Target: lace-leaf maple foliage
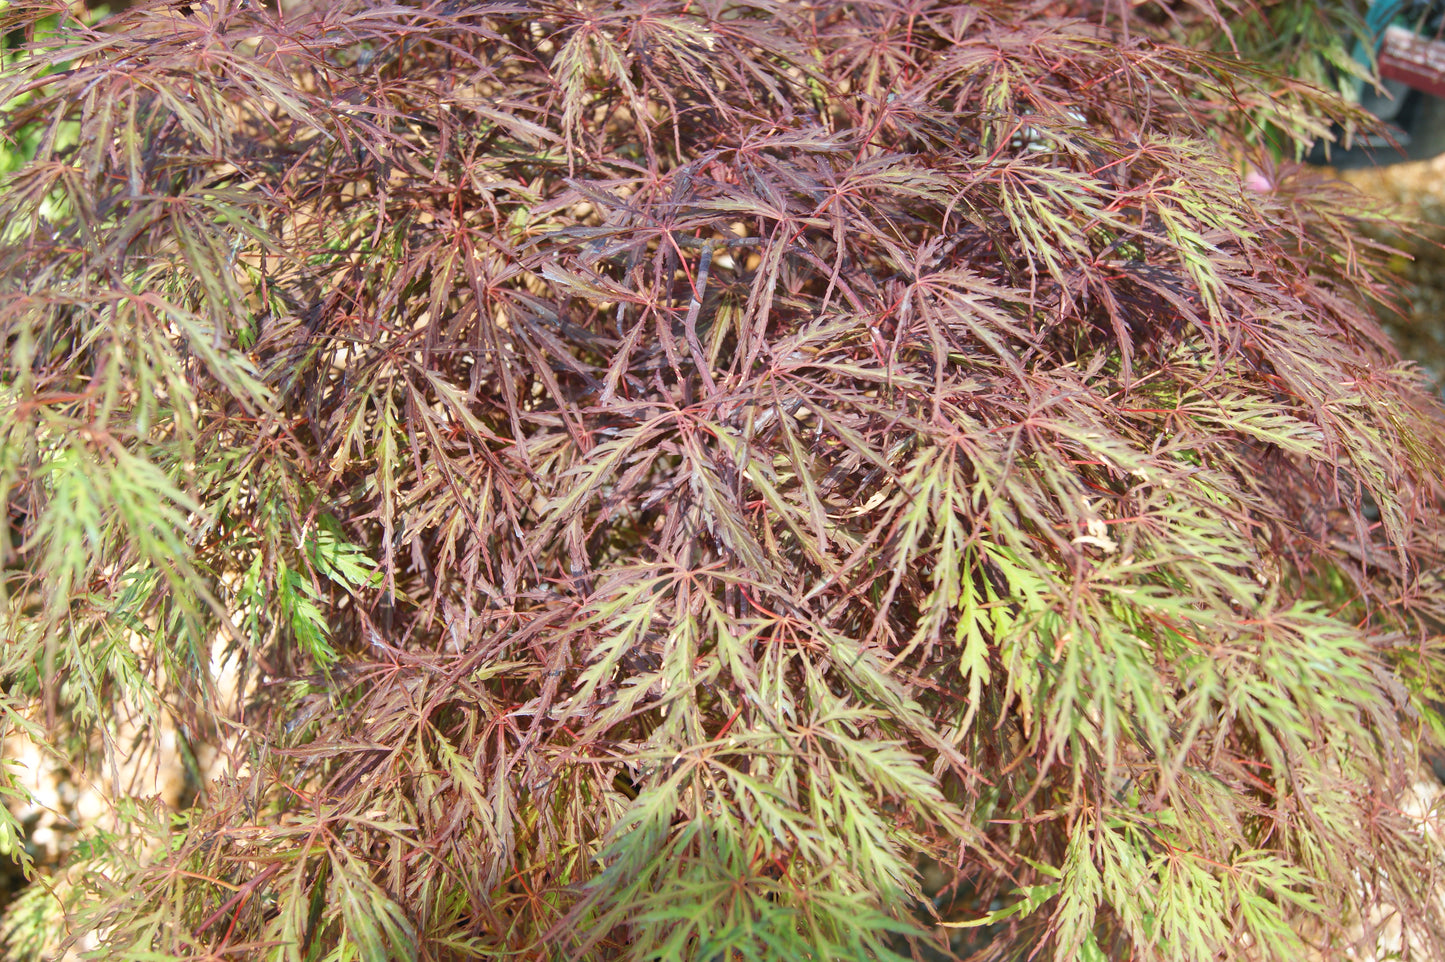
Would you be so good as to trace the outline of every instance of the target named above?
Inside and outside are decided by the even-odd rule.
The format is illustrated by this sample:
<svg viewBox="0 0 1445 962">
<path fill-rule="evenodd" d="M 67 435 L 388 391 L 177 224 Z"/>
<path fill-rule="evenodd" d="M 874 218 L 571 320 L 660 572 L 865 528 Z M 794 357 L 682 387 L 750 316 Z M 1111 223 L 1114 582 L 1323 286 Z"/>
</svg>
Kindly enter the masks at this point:
<svg viewBox="0 0 1445 962">
<path fill-rule="evenodd" d="M 0 186 L 0 485 L 8 510 L 3 625 L 6 716 L 100 773 L 175 721 L 190 743 L 218 745 L 217 778 L 179 815 L 116 789 L 122 828 L 92 831 L 64 878 L 33 886 L 6 916 L 10 953 L 24 958 L 55 938 L 115 959 L 872 959 L 954 948 L 995 958 L 1286 959 L 1338 951 L 1363 922 L 1398 915 L 1413 952 L 1442 952 L 1436 847 L 1397 803 L 1433 737 L 1442 617 L 1441 411 L 1371 318 L 1387 293 L 1354 196 L 1284 164 L 1245 188 L 1236 159 L 1259 124 L 1309 133 L 1335 106 L 1318 90 L 1225 57 L 1188 50 L 1069 3 L 663 0 L 333 5 L 284 15 L 223 1 L 137 8 L 90 28 L 55 5 L 9 4 L 0 28 L 32 42 L 0 75 L 4 129 L 34 151 Z M 923 898 L 920 865 L 946 877 Z"/>
</svg>

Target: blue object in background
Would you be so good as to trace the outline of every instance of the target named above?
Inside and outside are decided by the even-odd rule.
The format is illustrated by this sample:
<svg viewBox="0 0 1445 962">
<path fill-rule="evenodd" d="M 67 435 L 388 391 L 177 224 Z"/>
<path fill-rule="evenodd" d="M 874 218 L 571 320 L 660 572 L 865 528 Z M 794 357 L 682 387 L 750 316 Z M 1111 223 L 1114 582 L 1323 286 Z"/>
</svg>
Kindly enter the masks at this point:
<svg viewBox="0 0 1445 962">
<path fill-rule="evenodd" d="M 1378 64 L 1381 77 L 1380 90 L 1361 81 L 1357 92 L 1361 106 L 1389 125 L 1389 137 L 1378 135 L 1357 137 L 1349 149 L 1333 148 L 1326 158 L 1323 144 L 1317 144 L 1309 159 L 1315 163 L 1329 163 L 1339 168 L 1356 168 L 1427 159 L 1445 151 L 1445 99 L 1439 95 L 1445 87 L 1445 0 L 1373 0 L 1366 12 L 1365 27 L 1374 44 L 1372 50 L 1363 43 L 1356 45 L 1355 59 L 1364 65 Z M 1392 27 L 1409 32 L 1411 39 L 1439 43 L 1440 74 L 1404 63 L 1393 47 L 1386 47 L 1387 33 Z"/>
</svg>

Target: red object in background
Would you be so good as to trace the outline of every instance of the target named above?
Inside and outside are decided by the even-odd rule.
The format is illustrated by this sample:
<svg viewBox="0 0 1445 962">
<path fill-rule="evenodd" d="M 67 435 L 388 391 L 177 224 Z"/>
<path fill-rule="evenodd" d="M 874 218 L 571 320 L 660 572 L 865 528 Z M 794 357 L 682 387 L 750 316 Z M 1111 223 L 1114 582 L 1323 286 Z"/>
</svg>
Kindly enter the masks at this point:
<svg viewBox="0 0 1445 962">
<path fill-rule="evenodd" d="M 1397 80 L 1423 92 L 1439 97 L 1445 97 L 1445 40 L 1424 38 L 1400 26 L 1386 27 L 1378 60 L 1380 74 L 1383 78 Z"/>
</svg>

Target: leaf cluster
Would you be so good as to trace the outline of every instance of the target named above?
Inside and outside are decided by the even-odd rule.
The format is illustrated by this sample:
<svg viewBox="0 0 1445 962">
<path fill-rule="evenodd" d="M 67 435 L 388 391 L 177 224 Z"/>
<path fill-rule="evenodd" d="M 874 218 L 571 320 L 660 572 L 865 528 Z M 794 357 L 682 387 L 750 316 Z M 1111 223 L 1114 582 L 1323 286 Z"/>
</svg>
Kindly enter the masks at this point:
<svg viewBox="0 0 1445 962">
<path fill-rule="evenodd" d="M 1334 103 L 1321 91 L 1235 59 L 1173 45 L 1141 19 L 1125 34 L 1061 2 L 661 0 L 333 5 L 289 14 L 219 1 L 139 7 L 93 28 L 49 4 L 11 3 L 0 22 L 32 42 L 0 75 L 4 131 L 34 154 L 0 184 L 0 490 L 8 515 L 0 599 L 6 715 L 86 736 L 113 762 L 118 721 L 171 717 L 228 756 L 200 806 L 174 818 L 132 806 L 138 823 L 77 853 L 64 929 L 112 959 L 884 959 L 945 946 L 948 920 L 985 923 L 965 948 L 991 958 L 1283 959 L 1340 948 L 1357 921 L 1395 912 L 1415 952 L 1443 950 L 1434 843 L 1395 804 L 1439 718 L 1442 415 L 1372 319 L 1387 292 L 1356 199 L 1285 164 L 1264 194 L 1244 188 L 1232 157 L 1263 121 L 1308 140 Z M 35 943 L 36 895 L 11 912 L 11 952 Z M 946 868 L 947 883 L 923 897 L 920 860 Z"/>
</svg>

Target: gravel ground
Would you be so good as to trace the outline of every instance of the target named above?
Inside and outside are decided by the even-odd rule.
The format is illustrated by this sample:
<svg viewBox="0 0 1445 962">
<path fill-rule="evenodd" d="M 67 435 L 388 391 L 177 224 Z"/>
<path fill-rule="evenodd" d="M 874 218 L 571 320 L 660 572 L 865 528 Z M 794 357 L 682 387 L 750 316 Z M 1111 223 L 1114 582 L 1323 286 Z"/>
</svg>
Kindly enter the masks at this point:
<svg viewBox="0 0 1445 962">
<path fill-rule="evenodd" d="M 1398 208 L 1406 229 L 1388 239 L 1402 250 L 1402 256 L 1394 259 L 1392 265 L 1400 277 L 1409 312 L 1403 317 L 1385 320 L 1405 355 L 1419 362 L 1441 388 L 1445 388 L 1445 153 L 1430 160 L 1338 172 L 1338 176 L 1366 193 Z"/>
</svg>

